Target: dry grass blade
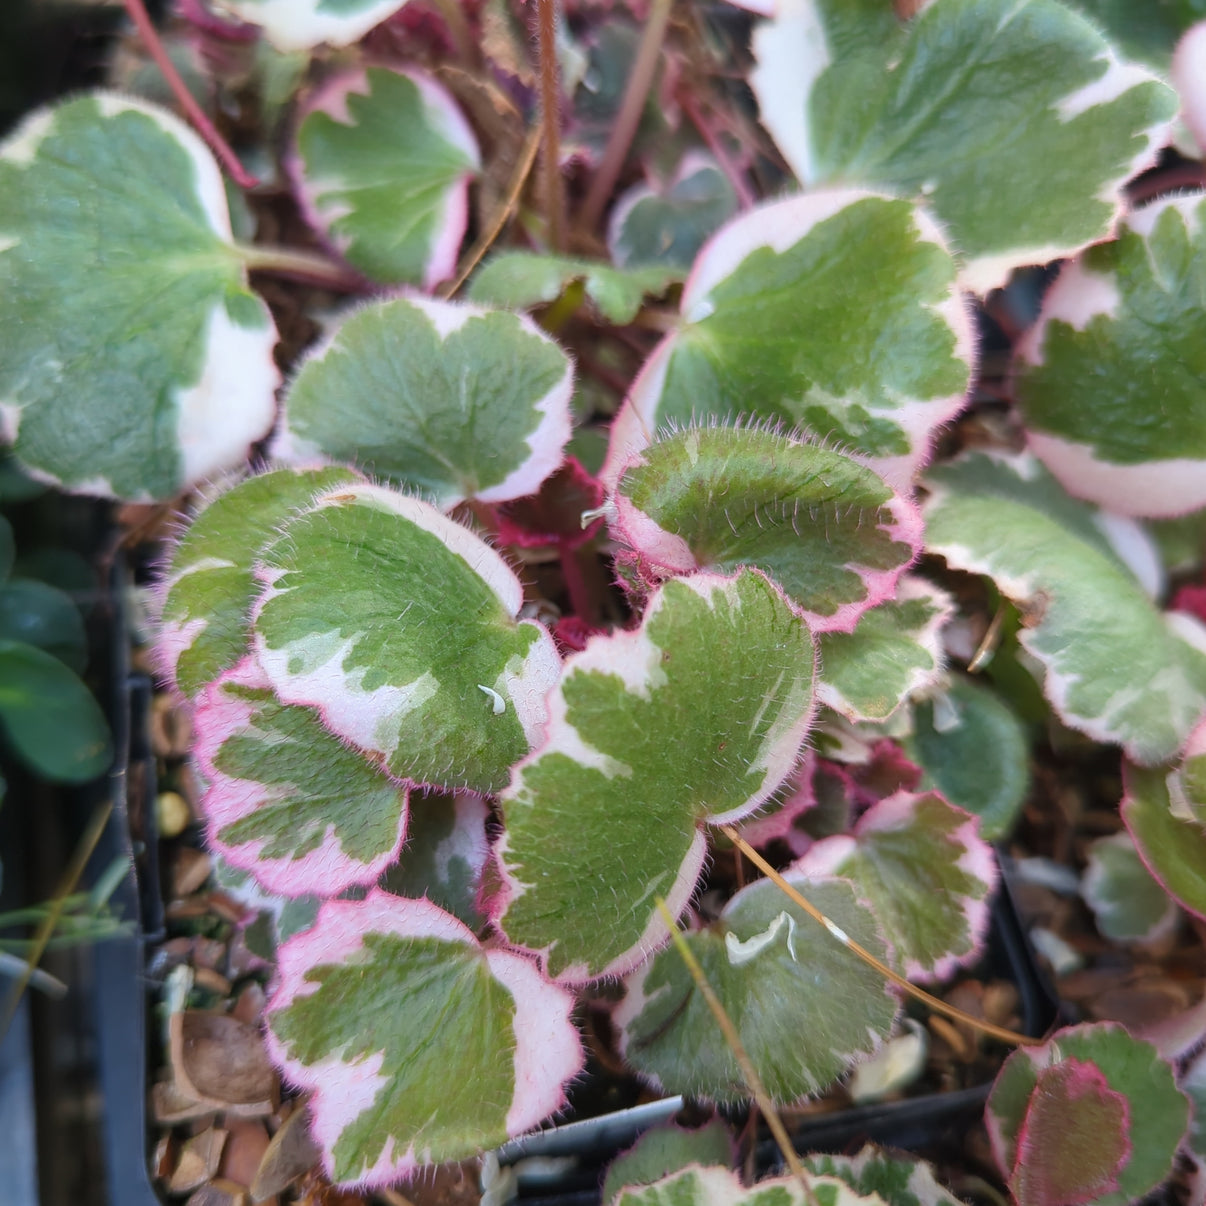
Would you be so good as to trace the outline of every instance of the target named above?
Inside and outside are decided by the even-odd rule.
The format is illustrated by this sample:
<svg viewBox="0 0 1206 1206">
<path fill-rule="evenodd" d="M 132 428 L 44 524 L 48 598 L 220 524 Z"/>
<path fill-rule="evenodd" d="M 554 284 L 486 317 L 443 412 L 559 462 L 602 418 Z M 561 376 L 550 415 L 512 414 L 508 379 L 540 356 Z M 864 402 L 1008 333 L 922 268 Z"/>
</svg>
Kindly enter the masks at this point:
<svg viewBox="0 0 1206 1206">
<path fill-rule="evenodd" d="M 741 1070 L 742 1075 L 769 1127 L 793 1176 L 797 1179 L 803 1190 L 807 1201 L 817 1206 L 817 1202 L 783 1123 L 745 1049 L 735 1025 L 729 1017 L 678 927 L 663 898 L 655 897 L 656 906 L 666 924 L 675 947 L 716 1021 Z"/>
<path fill-rule="evenodd" d="M 108 822 L 112 809 L 111 802 L 105 802 L 95 810 L 87 828 L 81 838 L 44 917 L 35 934 L 32 947 L 28 954 L 25 970 L 11 992 L 0 1027 L 0 1037 L 7 1033 L 19 1003 L 58 923 L 66 901 L 74 892 L 86 866 Z"/>
<path fill-rule="evenodd" d="M 809 902 L 790 884 L 751 846 L 730 826 L 722 826 L 721 830 L 738 849 L 796 904 L 855 955 L 909 995 L 925 1004 L 934 1011 L 961 1022 L 989 1036 L 1014 1045 L 1034 1044 L 1042 1041 L 975 1018 L 920 989 L 878 959 L 854 940 Z"/>
</svg>

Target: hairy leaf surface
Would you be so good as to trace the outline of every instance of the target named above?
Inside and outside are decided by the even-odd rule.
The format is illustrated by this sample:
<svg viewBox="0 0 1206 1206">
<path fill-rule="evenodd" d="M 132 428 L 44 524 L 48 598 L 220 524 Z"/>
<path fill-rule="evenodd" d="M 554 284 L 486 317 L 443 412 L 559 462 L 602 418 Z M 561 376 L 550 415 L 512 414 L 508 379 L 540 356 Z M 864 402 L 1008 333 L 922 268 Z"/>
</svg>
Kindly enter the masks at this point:
<svg viewBox="0 0 1206 1206">
<path fill-rule="evenodd" d="M 901 571 L 915 556 L 921 541 L 921 520 L 912 503 L 900 497 L 875 472 L 851 457 L 765 429 L 710 426 L 677 431 L 651 443 L 624 471 L 615 491 L 613 531 L 660 574 L 682 574 L 704 569 L 728 573 L 747 565 L 764 571 L 800 610 L 814 631 L 851 631 L 866 610 L 892 596 Z"/>
<path fill-rule="evenodd" d="M 454 303 L 409 297 L 374 303 L 356 310 L 300 367 L 286 398 L 285 427 L 277 450 L 292 460 L 321 456 L 356 463 L 370 473 L 423 495 L 445 510 L 466 499 L 497 502 L 533 494 L 560 463 L 571 432 L 569 404 L 574 383 L 568 357 L 526 317 Z"/>
<path fill-rule="evenodd" d="M 318 707 L 327 728 L 380 759 L 391 775 L 414 783 L 491 792 L 505 784 L 510 768 L 540 736 L 547 715 L 545 696 L 556 679 L 560 661 L 548 633 L 534 622 L 515 620 L 522 603 L 522 586 L 500 557 L 477 537 L 427 504 L 383 487 L 354 484 L 327 493 L 285 526 L 284 537 L 265 552 L 259 573 L 267 583 L 254 619 L 256 653 L 281 701 Z"/>
<path fill-rule="evenodd" d="M 769 880 L 760 880 L 736 893 L 715 923 L 685 936 L 705 975 L 737 1029 L 750 1060 L 774 1102 L 789 1103 L 824 1090 L 859 1057 L 875 1050 L 890 1032 L 898 1007 L 884 980 L 796 906 Z M 625 1060 L 641 1074 L 671 1092 L 736 1105 L 752 1096 L 737 1062 L 676 948 L 668 947 L 630 976 L 627 995 L 615 1014 Z M 794 871 L 788 881 L 840 928 L 881 959 L 887 952 L 874 917 L 846 881 L 817 881 Z"/>
<path fill-rule="evenodd" d="M 1092 509 L 1069 498 L 1031 457 L 1004 459 L 976 453 L 931 473 L 931 495 L 925 508 L 927 549 L 944 556 L 951 567 L 988 575 L 1022 610 L 1021 645 L 1045 667 L 1044 693 L 1065 722 L 1101 741 L 1120 743 L 1132 758 L 1148 765 L 1174 757 L 1206 705 L 1206 633 L 1186 615 L 1160 613 L 1106 539 Z"/>
<path fill-rule="evenodd" d="M 545 743 L 518 768 L 502 800 L 507 829 L 500 853 L 510 895 L 500 922 L 509 939 L 544 954 L 551 975 L 573 982 L 626 971 L 668 938 L 653 901 L 660 894 L 677 914 L 695 886 L 705 853 L 704 823 L 736 820 L 761 804 L 786 777 L 798 755 L 813 712 L 813 643 L 807 628 L 772 584 L 751 570 L 731 579 L 708 574 L 669 582 L 652 597 L 639 630 L 593 638 L 582 653 L 571 656 L 549 705 L 552 717 Z"/>
<path fill-rule="evenodd" d="M 0 147 L 0 328 L 4 330 L 5 354 L 0 364 L 0 430 L 17 458 L 31 473 L 71 490 L 139 501 L 170 498 L 186 487 L 242 461 L 250 444 L 267 433 L 273 421 L 279 374 L 271 357 L 277 334 L 265 305 L 247 286 L 245 271 L 232 239 L 221 173 L 203 142 L 172 113 L 141 101 L 98 91 L 32 114 Z"/>
<path fill-rule="evenodd" d="M 908 490 L 915 469 L 928 458 L 932 431 L 961 408 L 974 354 L 970 323 L 955 285 L 955 265 L 935 224 L 910 203 L 857 190 L 837 190 L 757 206 L 723 227 L 704 247 L 682 292 L 680 326 L 652 352 L 614 423 L 604 480 L 611 486 L 634 455 L 643 451 L 659 429 L 707 418 L 728 419 L 744 416 L 771 421 L 857 454 L 897 489 Z"/>
<path fill-rule="evenodd" d="M 529 960 L 508 951 L 483 948 L 463 924 L 425 900 L 404 900 L 375 890 L 363 901 L 331 901 L 324 905 L 313 928 L 284 944 L 279 951 L 279 985 L 267 1009 L 269 1049 L 292 1081 L 312 1091 L 313 1132 L 322 1149 L 326 1171 L 339 1184 L 382 1185 L 414 1171 L 421 1164 L 465 1159 L 535 1126 L 564 1104 L 564 1084 L 582 1068 L 581 1044 L 570 1020 L 571 996 L 543 979 Z"/>
</svg>

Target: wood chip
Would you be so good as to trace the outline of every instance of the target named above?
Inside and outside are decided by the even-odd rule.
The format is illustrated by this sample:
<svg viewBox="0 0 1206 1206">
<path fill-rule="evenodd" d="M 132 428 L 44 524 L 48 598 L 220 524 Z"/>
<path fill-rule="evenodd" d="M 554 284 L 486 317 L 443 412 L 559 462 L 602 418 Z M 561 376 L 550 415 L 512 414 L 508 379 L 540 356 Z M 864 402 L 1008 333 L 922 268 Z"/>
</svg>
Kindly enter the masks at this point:
<svg viewBox="0 0 1206 1206">
<path fill-rule="evenodd" d="M 320 1158 L 320 1150 L 310 1133 L 310 1123 L 308 1109 L 296 1109 L 282 1124 L 270 1142 L 250 1187 L 253 1202 L 260 1202 L 279 1193 L 314 1167 Z"/>
<path fill-rule="evenodd" d="M 182 1123 L 210 1117 L 218 1112 L 217 1103 L 201 1100 L 182 1092 L 174 1082 L 159 1082 L 152 1086 L 151 1093 L 152 1114 L 156 1124 L 162 1126 L 174 1126 Z"/>
<path fill-rule="evenodd" d="M 198 1189 L 188 1200 L 186 1206 L 247 1206 L 248 1199 L 246 1192 L 242 1187 L 228 1181 L 214 1180 Z"/>
<path fill-rule="evenodd" d="M 197 986 L 211 992 L 220 997 L 225 998 L 229 996 L 232 987 L 230 980 L 218 972 L 206 967 L 195 968 L 194 982 Z"/>
<path fill-rule="evenodd" d="M 211 873 L 211 861 L 208 855 L 202 851 L 183 845 L 176 852 L 172 870 L 172 895 L 178 899 L 190 896 L 201 889 Z"/>
<path fill-rule="evenodd" d="M 244 1188 L 249 1189 L 259 1169 L 270 1142 L 269 1132 L 262 1121 L 230 1118 L 226 1124 L 229 1133 L 219 1169 L 221 1177 Z"/>
<path fill-rule="evenodd" d="M 186 758 L 190 752 L 193 741 L 192 727 L 187 711 L 177 706 L 175 701 L 169 694 L 158 694 L 153 698 L 149 726 L 149 735 L 153 751 L 160 757 L 171 758 Z"/>
<path fill-rule="evenodd" d="M 174 1194 L 183 1194 L 194 1190 L 208 1182 L 217 1172 L 227 1135 L 225 1130 L 212 1127 L 182 1143 L 175 1168 L 168 1182 L 168 1191 Z"/>
<path fill-rule="evenodd" d="M 228 1015 L 190 1010 L 172 1015 L 169 1026 L 171 1059 L 177 1083 L 183 1092 L 232 1106 L 251 1105 L 257 1108 L 274 1103 L 277 1097 L 278 1081 L 258 1030 Z"/>
<path fill-rule="evenodd" d="M 258 1026 L 261 1020 L 266 1001 L 266 995 L 262 987 L 257 982 L 251 982 L 242 989 L 231 1010 L 231 1016 L 249 1025 Z"/>
</svg>

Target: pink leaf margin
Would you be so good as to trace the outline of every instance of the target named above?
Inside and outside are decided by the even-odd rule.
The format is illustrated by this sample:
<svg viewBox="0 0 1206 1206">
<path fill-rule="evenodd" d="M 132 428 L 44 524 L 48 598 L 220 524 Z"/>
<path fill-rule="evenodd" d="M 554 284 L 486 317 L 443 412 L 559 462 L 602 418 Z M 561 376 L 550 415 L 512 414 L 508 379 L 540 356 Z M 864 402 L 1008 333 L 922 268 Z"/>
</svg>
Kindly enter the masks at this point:
<svg viewBox="0 0 1206 1206">
<path fill-rule="evenodd" d="M 901 970 L 910 980 L 939 981 L 976 962 L 982 953 L 989 923 L 990 901 L 1000 877 L 992 847 L 979 836 L 979 818 L 952 804 L 936 792 L 917 793 L 899 791 L 874 804 L 864 813 L 850 834 L 826 838 L 813 844 L 791 868 L 793 872 L 812 877 L 832 876 L 841 877 L 844 866 L 857 849 L 859 839 L 875 833 L 898 831 L 917 823 L 919 804 L 936 800 L 956 816 L 964 818 L 961 824 L 945 838 L 945 843 L 961 851 L 953 863 L 963 872 L 985 885 L 985 891 L 979 898 L 961 897 L 958 902 L 967 926 L 969 949 L 962 954 L 948 954 L 928 966 L 915 959 L 909 959 Z"/>
<path fill-rule="evenodd" d="M 291 938 L 278 950 L 278 985 L 268 1005 L 266 1041 L 270 1056 L 294 1083 L 312 1091 L 313 1133 L 323 1151 L 324 1167 L 333 1174 L 332 1152 L 341 1133 L 372 1103 L 382 1085 L 380 1054 L 356 1064 L 343 1062 L 337 1055 L 312 1066 L 293 1059 L 272 1030 L 272 1015 L 319 989 L 306 975 L 318 965 L 344 963 L 362 949 L 365 935 L 374 933 L 455 943 L 479 952 L 494 977 L 515 1001 L 513 1064 L 516 1088 L 505 1123 L 513 1137 L 533 1128 L 566 1105 L 565 1086 L 584 1069 L 585 1059 L 580 1038 L 571 1018 L 575 998 L 570 993 L 547 980 L 527 957 L 507 950 L 483 948 L 466 925 L 425 899 L 406 899 L 375 889 L 362 901 L 326 901 L 312 928 Z M 413 1146 L 399 1154 L 389 1145 L 375 1164 L 349 1185 L 368 1187 L 385 1185 L 414 1173 L 425 1162 Z"/>
<path fill-rule="evenodd" d="M 502 796 L 503 805 L 520 790 L 524 771 L 544 757 L 556 754 L 585 765 L 596 756 L 569 720 L 563 684 L 574 674 L 595 673 L 619 676 L 629 691 L 637 695 L 649 690 L 650 668 L 658 663 L 659 651 L 646 634 L 650 622 L 665 604 L 665 592 L 663 587 L 652 595 L 638 629 L 591 636 L 583 650 L 568 657 L 559 682 L 548 698 L 549 719 L 543 743 L 513 767 L 511 783 Z M 818 706 L 814 689 L 807 713 L 780 735 L 769 751 L 763 781 L 743 803 L 723 814 L 704 818 L 705 823 L 715 825 L 735 823 L 762 805 L 784 781 L 798 761 Z M 581 963 L 568 966 L 557 975 L 558 982 L 578 984 L 627 974 L 668 942 L 670 933 L 651 901 L 651 918 L 636 944 L 599 971 L 592 971 Z M 672 883 L 663 895 L 672 917 L 679 918 L 693 894 L 706 861 L 708 845 L 705 828 L 700 825 Z M 491 900 L 491 918 L 505 934 L 505 912 L 527 887 L 507 862 L 509 839 L 505 832 L 495 851 L 501 887 Z M 678 581 L 709 602 L 716 592 L 732 595 L 738 575 L 698 574 Z M 747 571 L 762 577 L 782 598 L 782 594 L 760 571 Z M 815 685 L 816 656 L 814 643 L 813 681 Z M 549 950 L 536 952 L 546 960 Z"/>
<path fill-rule="evenodd" d="M 1125 464 L 1102 459 L 1094 446 L 1028 426 L 1025 438 L 1031 451 L 1071 495 L 1097 505 L 1110 512 L 1138 518 L 1175 518 L 1206 506 L 1206 461 L 1185 457 L 1172 457 Z M 1038 319 L 1018 342 L 1014 365 L 1015 390 L 1024 392 L 1024 367 L 1021 382 L 1017 381 L 1021 365 L 1043 365 L 1047 330 L 1052 322 L 1060 322 L 1082 332 L 1095 317 L 1116 318 L 1123 301 L 1113 274 L 1092 270 L 1081 256 L 1065 265 L 1043 298 Z M 1191 233 L 1202 228 L 1205 194 L 1198 193 L 1168 197 L 1148 204 L 1124 218 L 1119 229 L 1148 237 L 1163 213 L 1170 208 L 1178 211 Z"/>
<path fill-rule="evenodd" d="M 207 844 L 235 867 L 250 872 L 266 891 L 289 897 L 308 895 L 335 897 L 349 887 L 371 885 L 397 858 L 404 842 L 409 814 L 408 789 L 395 780 L 400 799 L 395 843 L 366 864 L 345 854 L 337 831 L 329 825 L 320 846 L 297 858 L 262 858 L 263 840 L 235 846 L 221 840 L 222 829 L 280 798 L 279 789 L 274 792 L 258 782 L 232 778 L 215 766 L 215 759 L 226 741 L 251 727 L 257 712 L 254 704 L 226 693 L 226 685 L 268 690 L 272 685 L 254 657 L 248 656 L 201 693 L 193 717 L 195 740 L 194 752 L 207 785 L 200 805 L 206 821 Z"/>
<path fill-rule="evenodd" d="M 442 221 L 425 263 L 422 288 L 428 291 L 454 274 L 457 256 L 468 222 L 468 185 L 481 166 L 481 154 L 474 133 L 450 92 L 424 72 L 371 63 L 366 66 L 333 74 L 299 105 L 294 132 L 283 164 L 306 222 L 341 259 L 349 243 L 331 233 L 331 215 L 323 216 L 316 189 L 307 179 L 298 144 L 298 133 L 303 122 L 313 112 L 323 112 L 342 125 L 354 125 L 347 108 L 350 95 L 370 96 L 369 69 L 382 70 L 407 78 L 416 86 L 429 119 L 445 139 L 466 154 L 472 165 L 448 193 Z M 361 271 L 349 265 L 359 277 Z"/>
<path fill-rule="evenodd" d="M 1120 1191 L 1119 1176 L 1131 1157 L 1130 1106 L 1127 1096 L 1110 1088 L 1101 1070 L 1093 1062 L 1071 1058 L 1040 1070 L 1017 1136 L 1017 1157 L 1009 1182 L 1016 1200 L 1024 1206 L 1085 1206 L 1102 1196 Z M 1099 1112 L 1103 1108 L 1114 1113 L 1119 1126 L 1115 1136 L 1095 1128 L 1093 1145 L 1096 1150 L 1116 1136 L 1119 1141 L 1116 1150 L 1108 1155 L 1113 1169 L 1073 1194 L 1050 1183 L 1051 1170 L 1044 1167 L 1044 1155 L 1050 1151 L 1052 1118 L 1040 1110 L 1044 1098 L 1052 1098 L 1051 1106 L 1061 1104 L 1072 1110 L 1085 1099 L 1095 1099 Z M 1076 1160 L 1075 1140 L 1060 1140 L 1060 1157 Z M 1084 1140 L 1084 1132 L 1074 1127 L 1072 1132 Z"/>
<path fill-rule="evenodd" d="M 539 417 L 536 426 L 524 436 L 530 454 L 500 482 L 472 496 L 476 501 L 494 504 L 534 495 L 544 481 L 566 462 L 565 449 L 573 433 L 571 402 L 574 390 L 574 366 L 559 346 L 526 314 L 508 312 L 518 323 L 523 333 L 561 351 L 565 361 L 565 372 L 545 394 L 531 402 Z M 337 328 L 304 356 L 294 371 L 293 382 L 309 363 L 321 360 L 331 352 L 341 350 L 340 334 L 344 323 L 369 308 L 384 310 L 406 304 L 424 315 L 442 341 L 472 319 L 499 312 L 472 303 L 431 298 L 403 288 L 389 299 L 369 301 L 345 311 Z M 289 427 L 289 392 L 283 404 L 281 421 L 272 446 L 273 455 L 285 463 L 311 463 L 322 452 Z M 441 496 L 439 509 L 447 513 L 466 500 L 462 495 Z"/>
<path fill-rule="evenodd" d="M 858 576 L 866 591 L 864 599 L 842 604 L 831 614 L 812 611 L 797 603 L 783 590 L 784 597 L 794 613 L 805 619 L 814 633 L 833 632 L 852 633 L 863 614 L 878 604 L 894 598 L 898 582 L 919 555 L 923 543 L 924 527 L 919 508 L 909 499 L 901 496 L 891 484 L 885 481 L 891 495 L 880 507 L 891 515 L 888 521 L 875 526 L 894 542 L 905 544 L 910 550 L 910 558 L 890 570 L 876 571 L 855 562 L 847 562 L 842 567 Z M 641 560 L 668 574 L 686 575 L 709 570 L 708 566 L 700 563 L 685 539 L 665 530 L 650 516 L 639 509 L 623 491 L 623 478 L 628 471 L 646 463 L 644 456 L 638 452 L 623 467 L 607 505 L 608 523 L 614 537 L 634 550 Z M 880 476 L 872 459 L 858 454 L 839 453 L 848 459 Z M 781 438 L 792 448 L 814 446 L 816 442 L 784 434 Z"/>
<path fill-rule="evenodd" d="M 516 620 L 524 602 L 522 584 L 503 558 L 472 531 L 446 516 L 429 503 L 384 486 L 354 483 L 322 493 L 302 516 L 330 507 L 361 505 L 386 510 L 436 536 L 455 555 L 484 580 L 511 618 Z M 254 633 L 253 649 L 279 699 L 285 702 L 317 708 L 327 729 L 369 754 L 388 754 L 379 748 L 378 728 L 384 712 L 373 704 L 372 695 L 349 690 L 338 663 L 341 652 L 337 650 L 327 662 L 303 675 L 290 672 L 288 652 L 270 650 L 260 633 Z M 523 666 L 505 677 L 510 701 L 530 745 L 535 746 L 543 739 L 549 715 L 547 698 L 561 671 L 561 659 L 551 636 L 542 625 L 527 619 L 516 622 L 538 632 Z M 268 600 L 285 591 L 275 588 L 275 572 L 261 563 L 256 572 L 264 586 L 254 606 L 251 620 L 255 622 Z M 413 786 L 447 787 L 407 780 Z"/>
<path fill-rule="evenodd" d="M 869 198 L 899 202 L 899 198 L 866 189 L 842 188 L 815 192 L 757 206 L 731 220 L 704 244 L 684 285 L 679 309 L 685 322 L 697 321 L 710 312 L 709 295 L 716 285 L 731 275 L 748 255 L 764 246 L 781 253 L 801 241 L 817 225 L 857 202 Z M 613 422 L 609 450 L 600 477 L 609 491 L 614 491 L 624 467 L 656 438 L 659 411 L 669 365 L 680 335 L 672 332 L 655 348 L 638 375 Z M 928 462 L 936 432 L 964 408 L 967 391 L 932 399 L 911 401 L 891 412 L 910 440 L 910 452 L 893 456 L 865 458 L 865 462 L 899 492 L 910 493 L 916 473 Z M 970 383 L 976 365 L 977 343 L 970 310 L 953 281 L 948 298 L 929 309 L 941 317 L 955 335 L 952 356 L 968 365 Z M 950 255 L 950 248 L 938 224 L 925 211 L 914 208 L 916 230 L 921 241 L 934 243 Z"/>
</svg>

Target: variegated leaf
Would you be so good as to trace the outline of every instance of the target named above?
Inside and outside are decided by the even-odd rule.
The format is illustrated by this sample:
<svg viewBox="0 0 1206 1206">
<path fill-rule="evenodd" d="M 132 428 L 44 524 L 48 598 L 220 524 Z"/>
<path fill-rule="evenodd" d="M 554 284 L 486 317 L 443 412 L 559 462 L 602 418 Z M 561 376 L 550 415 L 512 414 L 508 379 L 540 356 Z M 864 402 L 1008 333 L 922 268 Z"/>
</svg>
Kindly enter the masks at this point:
<svg viewBox="0 0 1206 1206">
<path fill-rule="evenodd" d="M 921 545 L 921 521 L 915 507 L 857 459 L 759 427 L 711 426 L 682 429 L 653 442 L 624 469 L 612 499 L 612 532 L 636 554 L 638 567 L 659 576 L 709 570 L 728 573 L 745 566 L 760 569 L 779 585 L 816 632 L 851 632 L 865 611 L 893 596 L 898 578 Z"/>
<path fill-rule="evenodd" d="M 596 637 L 569 661 L 549 705 L 552 717 L 545 743 L 518 768 L 502 801 L 507 829 L 500 851 L 509 894 L 500 924 L 510 940 L 543 953 L 551 975 L 572 982 L 625 972 L 668 938 L 653 898 L 663 896 L 674 914 L 682 910 L 696 883 L 706 853 L 705 823 L 738 819 L 765 801 L 793 768 L 812 716 L 813 643 L 807 628 L 772 584 L 751 570 L 730 579 L 705 574 L 669 582 L 652 596 L 639 630 Z"/>
<path fill-rule="evenodd" d="M 370 67 L 334 75 L 305 101 L 289 166 L 303 210 L 352 266 L 374 281 L 420 285 L 427 290 L 452 275 L 468 218 L 467 187 L 481 165 L 475 136 L 449 92 L 433 79 L 419 72 Z"/>
<path fill-rule="evenodd" d="M 207 784 L 202 800 L 209 845 L 235 867 L 249 871 L 266 890 L 280 895 L 334 897 L 353 885 L 371 885 L 396 858 L 407 830 L 407 791 L 323 728 L 315 709 L 282 704 L 273 695 L 266 675 L 250 656 L 204 691 L 194 714 L 195 752 Z"/>
<path fill-rule="evenodd" d="M 279 374 L 271 357 L 277 334 L 264 302 L 249 290 L 240 251 L 232 241 L 228 207 L 220 170 L 200 138 L 171 113 L 143 101 L 98 91 L 34 113 L 0 145 L 0 321 L 6 349 L 0 364 L 0 432 L 27 471 L 70 490 L 140 501 L 170 498 L 193 484 L 243 461 L 250 444 L 267 433 L 273 422 Z"/>
<path fill-rule="evenodd" d="M 804 1158 L 804 1166 L 810 1173 L 838 1178 L 862 1195 L 877 1195 L 888 1206 L 957 1206 L 960 1200 L 937 1183 L 932 1166 L 924 1161 L 888 1151 L 868 1143 L 853 1157 L 838 1155 L 811 1155 Z"/>
<path fill-rule="evenodd" d="M 1106 1023 L 1058 1030 L 1045 1045 L 1020 1048 L 1009 1057 L 997 1078 L 987 1105 L 985 1120 L 999 1167 L 1008 1179 L 1019 1206 L 1051 1206 L 1073 1202 L 1088 1206 L 1122 1206 L 1141 1198 L 1169 1175 L 1177 1145 L 1188 1121 L 1189 1103 L 1175 1085 L 1172 1070 L 1152 1045 L 1135 1038 L 1119 1025 Z"/>
<path fill-rule="evenodd" d="M 1086 868 L 1081 885 L 1081 894 L 1093 912 L 1098 930 L 1106 937 L 1119 942 L 1157 943 L 1165 939 L 1175 930 L 1179 915 L 1177 906 L 1143 864 L 1129 834 L 1121 832 L 1094 841 L 1089 847 Z"/>
<path fill-rule="evenodd" d="M 1094 510 L 1069 498 L 1033 458 L 999 458 L 977 452 L 930 474 L 931 495 L 925 508 L 927 549 L 944 556 L 951 567 L 989 576 L 1023 610 L 1022 646 L 1046 668 L 1044 692 L 1065 723 L 1101 741 L 1118 742 L 1134 760 L 1150 765 L 1173 757 L 1206 707 L 1206 630 L 1185 614 L 1161 614 L 1111 546 Z"/>
<path fill-rule="evenodd" d="M 818 699 L 851 721 L 884 721 L 907 699 L 937 683 L 942 673 L 944 661 L 939 632 L 954 611 L 950 597 L 923 578 L 906 574 L 898 580 L 894 597 L 865 612 L 852 633 L 826 632 L 819 637 L 820 661 Z"/>
<path fill-rule="evenodd" d="M 703 419 L 747 416 L 779 423 L 857 454 L 898 490 L 909 490 L 914 472 L 928 457 L 933 431 L 961 408 L 975 352 L 969 319 L 955 285 L 955 264 L 936 225 L 910 203 L 857 190 L 813 193 L 756 207 L 723 227 L 703 248 L 682 294 L 680 325 L 652 352 L 614 423 L 604 479 L 612 487 L 625 466 L 648 446 L 659 429 Z"/>
<path fill-rule="evenodd" d="M 322 1149 L 325 1169 L 338 1184 L 374 1186 L 390 1183 L 426 1164 L 466 1159 L 534 1127 L 564 1104 L 564 1085 L 583 1068 L 581 1046 L 570 1017 L 572 997 L 546 981 L 529 960 L 506 950 L 482 948 L 467 927 L 426 900 L 404 900 L 375 890 L 363 901 L 331 901 L 324 905 L 313 928 L 280 947 L 277 986 L 267 1012 L 269 1051 L 294 1083 L 312 1091 L 313 1132 Z"/>
<path fill-rule="evenodd" d="M 1122 59 L 1090 23 L 1053 0 L 1020 0 L 1004 10 L 998 0 L 930 0 L 907 24 L 896 21 L 890 0 L 780 0 L 775 18 L 761 27 L 753 39 L 758 66 L 750 78 L 766 126 L 803 185 L 810 189 L 834 183 L 862 184 L 926 202 L 964 256 L 963 283 L 981 293 L 1004 283 L 1012 267 L 1064 257 L 1107 235 L 1122 209 L 1122 188 L 1128 178 L 1152 162 L 1169 135 L 1177 99 L 1153 71 Z"/>
<path fill-rule="evenodd" d="M 1080 258 L 1065 267 L 1045 297 L 1038 322 L 1018 344 L 1014 388 L 1027 428 L 1030 447 L 1069 493 L 1123 514 L 1151 517 L 1174 517 L 1206 505 L 1206 196 L 1197 194 L 1166 198 L 1127 216 L 1115 240 L 1089 248 Z"/>
<path fill-rule="evenodd" d="M 1206 919 L 1206 828 L 1195 819 L 1183 819 L 1178 815 L 1170 791 L 1170 768 L 1143 768 L 1125 764 L 1124 769 L 1125 794 L 1121 806 L 1122 816 L 1140 857 L 1150 873 L 1173 899 L 1193 915 Z"/>
<path fill-rule="evenodd" d="M 289 51 L 309 49 L 324 43 L 334 46 L 344 46 L 355 42 L 376 25 L 401 8 L 408 0 L 213 0 L 218 8 L 263 29 L 267 38 L 278 50 Z"/>
<path fill-rule="evenodd" d="M 787 1104 L 824 1090 L 860 1057 L 872 1053 L 889 1034 L 899 1006 L 882 977 L 853 955 L 768 880 L 760 880 L 737 892 L 714 923 L 685 936 L 711 988 L 736 1026 L 748 1056 L 772 1100 Z M 752 1096 L 739 1065 L 677 950 L 670 946 L 628 978 L 627 994 L 614 1016 L 625 1058 L 638 1072 L 666 1090 L 735 1106 Z M 878 957 L 888 957 L 874 917 L 848 882 L 815 880 L 793 871 L 787 879 L 840 929 Z"/>
<path fill-rule="evenodd" d="M 934 793 L 917 795 L 902 791 L 877 803 L 864 813 L 850 836 L 833 836 L 813 845 L 794 867 L 802 874 L 813 876 L 836 875 L 849 879 L 875 912 L 902 972 L 912 979 L 938 980 L 979 956 L 988 926 L 988 904 L 998 876 L 991 848 L 979 837 L 977 820 Z"/>
<path fill-rule="evenodd" d="M 445 511 L 466 499 L 499 502 L 533 494 L 561 462 L 571 431 L 572 368 L 566 355 L 526 317 L 463 304 L 415 298 L 376 302 L 352 312 L 323 345 L 310 354 L 301 365 L 287 395 L 284 426 L 276 451 L 288 459 L 308 460 L 319 455 L 357 463 L 371 473 L 428 497 Z"/>
<path fill-rule="evenodd" d="M 334 467 L 327 469 L 281 469 L 255 476 L 209 498 L 170 551 L 159 587 L 162 595 L 156 641 L 157 668 L 187 697 L 193 698 L 203 687 L 234 666 L 249 646 L 249 613 L 258 589 L 253 572 L 254 560 L 292 514 L 309 506 L 319 493 L 360 479 L 350 468 Z"/>
<path fill-rule="evenodd" d="M 355 484 L 328 492 L 284 527 L 284 537 L 265 552 L 259 572 L 266 583 L 254 619 L 256 653 L 281 701 L 317 707 L 328 729 L 382 760 L 389 773 L 410 782 L 491 792 L 505 784 L 511 766 L 540 738 L 547 715 L 545 696 L 556 680 L 560 662 L 549 634 L 535 622 L 515 620 L 523 601 L 521 585 L 499 555 L 473 534 L 424 503 L 383 487 Z"/>
</svg>

